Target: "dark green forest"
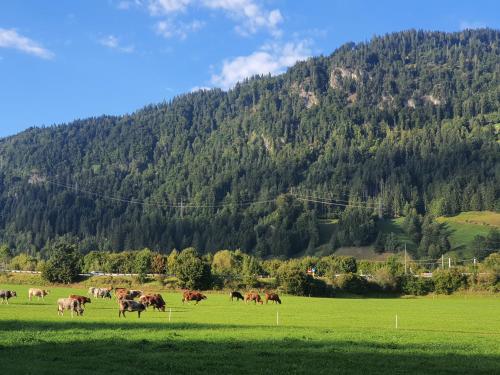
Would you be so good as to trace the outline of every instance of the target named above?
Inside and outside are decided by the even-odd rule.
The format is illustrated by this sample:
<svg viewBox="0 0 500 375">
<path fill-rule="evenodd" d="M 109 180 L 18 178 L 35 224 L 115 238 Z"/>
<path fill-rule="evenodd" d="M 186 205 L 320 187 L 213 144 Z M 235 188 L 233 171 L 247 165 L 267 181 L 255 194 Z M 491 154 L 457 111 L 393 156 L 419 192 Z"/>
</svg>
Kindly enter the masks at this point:
<svg viewBox="0 0 500 375">
<path fill-rule="evenodd" d="M 11 137 L 0 139 L 0 240 L 18 252 L 41 253 L 62 235 L 73 239 L 84 253 L 93 250 L 117 251 L 147 247 L 162 252 L 193 246 L 202 253 L 234 248 L 261 257 L 290 257 L 311 253 L 320 243 L 319 220 L 339 220 L 328 242 L 332 246 L 371 244 L 377 241 L 377 219 L 406 216 L 411 233 L 421 245 L 416 256 L 438 256 L 449 247 L 432 217 L 470 210 L 499 210 L 500 157 L 500 30 L 481 29 L 450 33 L 409 30 L 374 38 L 367 43 L 346 43 L 329 56 L 315 57 L 295 65 L 282 75 L 252 77 L 229 91 L 203 90 L 177 97 L 173 101 L 147 106 L 130 115 L 90 118 L 44 128 L 33 128 Z"/>
</svg>

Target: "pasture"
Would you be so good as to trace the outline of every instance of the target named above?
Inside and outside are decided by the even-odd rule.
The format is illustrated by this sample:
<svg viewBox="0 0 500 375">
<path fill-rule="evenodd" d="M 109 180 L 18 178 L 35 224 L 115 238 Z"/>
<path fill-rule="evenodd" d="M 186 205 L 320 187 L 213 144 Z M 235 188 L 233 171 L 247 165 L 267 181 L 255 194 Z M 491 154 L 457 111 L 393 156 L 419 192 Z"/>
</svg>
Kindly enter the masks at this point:
<svg viewBox="0 0 500 375">
<path fill-rule="evenodd" d="M 86 295 L 86 289 L 50 288 L 51 293 L 44 300 L 28 302 L 27 296 L 28 286 L 3 285 L 0 289 L 16 290 L 19 297 L 10 299 L 10 305 L 0 305 L 0 361 L 3 374 L 147 374 L 164 373 L 187 374 L 289 374 L 302 373 L 325 374 L 425 374 L 495 374 L 500 370 L 500 299 L 496 296 L 463 295 L 410 298 L 345 298 L 331 299 L 282 296 L 283 305 L 259 305 L 230 302 L 227 294 L 208 293 L 208 299 L 199 303 L 181 304 L 181 293 L 162 293 L 167 303 L 167 312 L 160 312 L 149 309 L 138 320 L 137 313 L 128 313 L 126 318 L 119 318 L 116 300 L 93 299 L 87 306 L 83 317 L 57 316 L 56 300 L 72 293 Z M 398 314 L 398 329 L 394 326 Z M 169 322 L 169 308 L 173 313 Z"/>
</svg>

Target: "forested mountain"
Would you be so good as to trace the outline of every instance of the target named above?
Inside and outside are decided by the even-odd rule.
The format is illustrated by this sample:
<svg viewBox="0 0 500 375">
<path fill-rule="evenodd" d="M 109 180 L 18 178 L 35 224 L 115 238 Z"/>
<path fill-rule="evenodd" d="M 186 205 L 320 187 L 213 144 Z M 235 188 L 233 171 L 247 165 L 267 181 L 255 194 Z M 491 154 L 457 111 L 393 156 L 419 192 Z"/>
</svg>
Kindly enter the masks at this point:
<svg viewBox="0 0 500 375">
<path fill-rule="evenodd" d="M 199 91 L 177 97 L 170 102 L 146 107 L 128 116 L 91 118 L 46 128 L 32 128 L 17 135 L 0 140 L 0 240 L 19 250 L 39 251 L 57 237 L 69 234 L 79 241 L 84 252 L 95 249 L 117 250 L 147 247 L 162 251 L 193 246 L 203 252 L 235 247 L 262 256 L 292 256 L 315 248 L 319 243 L 318 221 L 325 218 L 340 219 L 330 241 L 331 245 L 372 243 L 376 238 L 376 218 L 406 215 L 446 215 L 468 210 L 499 210 L 500 166 L 499 162 L 500 84 L 500 31 L 485 29 L 452 33 L 407 31 L 374 38 L 366 43 L 343 45 L 330 56 L 313 58 L 292 67 L 284 75 L 255 77 L 226 92 L 219 90 Z"/>
</svg>

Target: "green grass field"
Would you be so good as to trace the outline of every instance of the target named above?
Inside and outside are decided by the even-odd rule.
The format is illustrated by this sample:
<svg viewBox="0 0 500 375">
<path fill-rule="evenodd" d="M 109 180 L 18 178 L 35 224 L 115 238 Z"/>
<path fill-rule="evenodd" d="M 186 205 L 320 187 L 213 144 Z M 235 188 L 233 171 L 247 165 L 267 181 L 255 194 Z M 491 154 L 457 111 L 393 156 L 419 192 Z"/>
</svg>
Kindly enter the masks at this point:
<svg viewBox="0 0 500 375">
<path fill-rule="evenodd" d="M 119 320 L 116 301 L 94 300 L 87 307 L 83 317 L 57 316 L 55 300 L 76 291 L 84 295 L 85 290 L 53 288 L 45 301 L 27 302 L 27 286 L 0 285 L 0 288 L 17 290 L 19 297 L 11 299 L 11 305 L 0 305 L 0 367 L 2 374 L 153 374 L 157 373 L 206 374 L 218 373 L 225 374 L 300 374 L 304 373 L 325 374 L 341 373 L 346 374 L 491 374 L 498 373 L 500 366 L 500 299 L 496 296 L 448 296 L 389 299 L 329 299 L 283 296 L 283 305 L 246 305 L 242 302 L 230 302 L 226 294 L 208 294 L 208 299 L 198 305 L 181 303 L 180 293 L 163 293 L 168 305 L 166 313 L 147 311 L 139 320 L 134 312 Z M 396 313 L 400 327 L 395 328 Z M 275 325 L 278 312 L 280 325 Z M 169 307 L 173 313 L 169 322 Z"/>
</svg>

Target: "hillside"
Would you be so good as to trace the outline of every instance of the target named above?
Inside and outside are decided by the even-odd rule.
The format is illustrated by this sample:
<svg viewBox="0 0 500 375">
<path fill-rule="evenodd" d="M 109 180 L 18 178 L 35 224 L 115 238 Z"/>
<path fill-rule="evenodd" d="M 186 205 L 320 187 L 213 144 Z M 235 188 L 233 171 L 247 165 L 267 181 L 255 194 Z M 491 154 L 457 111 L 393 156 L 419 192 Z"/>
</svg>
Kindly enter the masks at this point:
<svg viewBox="0 0 500 375">
<path fill-rule="evenodd" d="M 288 257 L 310 251 L 328 240 L 333 246 L 363 246 L 373 243 L 378 233 L 377 217 L 396 218 L 414 210 L 419 214 L 453 215 L 463 211 L 499 210 L 499 166 L 500 80 L 499 31 L 486 29 L 453 33 L 407 31 L 376 37 L 364 44 L 347 43 L 329 56 L 313 58 L 295 65 L 279 77 L 254 77 L 228 91 L 204 90 L 180 96 L 168 103 L 148 106 L 130 115 L 91 118 L 46 128 L 34 128 L 0 141 L 0 240 L 16 250 L 36 253 L 61 236 L 71 236 L 84 251 L 150 248 L 163 251 L 191 246 L 207 252 L 223 248 L 239 248 L 263 257 L 276 256 Z M 324 220 L 339 220 L 338 230 L 325 240 L 320 223 Z"/>
</svg>

